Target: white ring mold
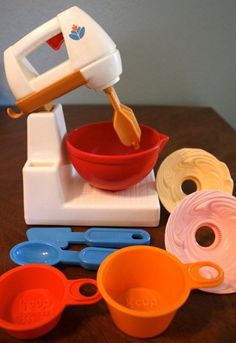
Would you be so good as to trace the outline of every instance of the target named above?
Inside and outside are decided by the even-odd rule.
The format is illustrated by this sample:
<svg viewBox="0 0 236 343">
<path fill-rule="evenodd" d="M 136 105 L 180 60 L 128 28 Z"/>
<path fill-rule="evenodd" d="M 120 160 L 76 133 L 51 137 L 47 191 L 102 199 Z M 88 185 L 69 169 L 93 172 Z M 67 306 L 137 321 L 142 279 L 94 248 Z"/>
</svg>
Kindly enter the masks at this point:
<svg viewBox="0 0 236 343">
<path fill-rule="evenodd" d="M 233 182 L 228 168 L 225 163 L 219 161 L 216 157 L 202 149 L 194 148 L 183 148 L 172 153 L 163 161 L 158 170 L 156 178 L 156 185 L 159 197 L 164 207 L 170 212 L 174 209 L 178 202 L 185 198 L 188 195 L 184 193 L 182 188 L 184 181 L 189 180 L 193 181 L 196 186 L 196 191 L 207 189 L 217 189 L 232 194 L 233 190 Z"/>
<path fill-rule="evenodd" d="M 217 263 L 224 271 L 224 279 L 223 283 L 215 287 L 202 289 L 203 291 L 215 293 L 231 293 L 236 292 L 236 199 L 234 196 L 222 191 L 214 190 L 201 190 L 193 193 L 189 195 L 179 203 L 170 215 L 167 222 L 165 234 L 165 242 L 166 250 L 178 257 L 184 263 L 200 261 L 211 261 Z M 205 247 L 198 243 L 196 239 L 196 232 L 203 227 L 209 227 L 214 233 L 214 242 L 209 246 Z M 209 277 L 213 277 L 212 271 L 205 269 L 202 272 Z"/>
</svg>

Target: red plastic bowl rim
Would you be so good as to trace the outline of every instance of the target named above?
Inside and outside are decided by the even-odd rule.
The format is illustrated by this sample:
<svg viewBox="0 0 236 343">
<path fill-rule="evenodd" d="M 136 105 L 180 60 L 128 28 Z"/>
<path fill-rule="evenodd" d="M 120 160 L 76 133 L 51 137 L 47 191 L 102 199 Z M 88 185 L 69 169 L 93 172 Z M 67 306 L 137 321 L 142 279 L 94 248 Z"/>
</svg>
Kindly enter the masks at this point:
<svg viewBox="0 0 236 343">
<path fill-rule="evenodd" d="M 167 142 L 169 140 L 169 136 L 161 133 L 159 132 L 155 129 L 149 126 L 141 124 L 140 125 L 141 128 L 145 128 L 152 132 L 157 136 L 159 137 L 160 141 L 157 145 L 156 143 L 153 147 L 140 151 L 134 149 L 134 150 L 133 154 L 132 152 L 128 154 L 110 155 L 96 154 L 89 152 L 85 152 L 85 151 L 78 148 L 74 147 L 69 140 L 71 135 L 76 131 L 86 127 L 98 125 L 107 124 L 107 123 L 111 124 L 113 123 L 108 121 L 104 121 L 102 122 L 97 122 L 83 125 L 68 132 L 65 137 L 66 144 L 69 146 L 75 156 L 77 155 L 81 160 L 82 156 L 85 160 L 90 160 L 90 158 L 94 160 L 99 160 L 103 159 L 108 161 L 112 159 L 112 160 L 131 159 L 135 159 L 138 157 L 142 157 L 148 154 L 157 150 L 162 143 L 162 139 Z"/>
</svg>

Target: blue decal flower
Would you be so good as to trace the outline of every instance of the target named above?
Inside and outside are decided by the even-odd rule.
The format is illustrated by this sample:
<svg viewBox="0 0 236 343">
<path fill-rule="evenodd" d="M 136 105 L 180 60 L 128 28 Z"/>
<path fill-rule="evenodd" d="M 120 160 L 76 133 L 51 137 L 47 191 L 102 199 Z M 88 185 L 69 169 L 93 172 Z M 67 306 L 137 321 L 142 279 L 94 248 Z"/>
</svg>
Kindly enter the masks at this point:
<svg viewBox="0 0 236 343">
<path fill-rule="evenodd" d="M 80 27 L 80 26 L 78 27 L 77 25 L 73 25 L 72 28 L 71 33 L 69 35 L 70 38 L 74 40 L 78 40 L 82 39 L 85 33 L 85 27 Z"/>
</svg>

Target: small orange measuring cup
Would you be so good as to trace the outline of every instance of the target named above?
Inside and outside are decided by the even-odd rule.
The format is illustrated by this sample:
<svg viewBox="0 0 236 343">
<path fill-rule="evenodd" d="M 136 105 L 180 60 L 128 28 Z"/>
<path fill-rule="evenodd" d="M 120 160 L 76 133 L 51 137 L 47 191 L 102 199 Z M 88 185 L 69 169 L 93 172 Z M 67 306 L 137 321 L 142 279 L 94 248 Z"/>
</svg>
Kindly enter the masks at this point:
<svg viewBox="0 0 236 343">
<path fill-rule="evenodd" d="M 223 281 L 223 271 L 217 264 L 210 262 L 202 262 L 183 264 L 174 256 L 164 250 L 155 247 L 145 246 L 135 246 L 121 249 L 113 253 L 104 260 L 99 268 L 97 276 L 98 288 L 108 307 L 113 320 L 117 327 L 125 333 L 132 336 L 140 338 L 146 338 L 155 336 L 161 334 L 170 324 L 177 310 L 182 306 L 189 296 L 191 289 L 216 286 Z M 210 268 L 213 275 L 211 279 L 205 278 L 201 273 L 202 268 Z"/>
<path fill-rule="evenodd" d="M 19 339 L 31 339 L 39 337 L 47 333 L 55 327 L 59 321 L 64 308 L 68 305 L 84 305 L 93 304 L 100 300 L 101 296 L 97 288 L 94 295 L 86 296 L 81 293 L 81 287 L 87 284 L 92 285 L 96 287 L 96 280 L 90 279 L 84 279 L 68 280 L 61 271 L 55 268 L 44 264 L 30 264 L 14 268 L 0 276 L 0 326 L 12 336 Z"/>
</svg>

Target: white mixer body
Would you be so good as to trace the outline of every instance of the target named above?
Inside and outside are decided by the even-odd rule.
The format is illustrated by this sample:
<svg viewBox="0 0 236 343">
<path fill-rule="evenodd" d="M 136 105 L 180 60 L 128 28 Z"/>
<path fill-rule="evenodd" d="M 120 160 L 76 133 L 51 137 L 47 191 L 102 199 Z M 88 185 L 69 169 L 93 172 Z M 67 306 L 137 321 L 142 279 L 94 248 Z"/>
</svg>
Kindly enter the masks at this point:
<svg viewBox="0 0 236 343">
<path fill-rule="evenodd" d="M 54 18 L 35 29 L 16 43 L 4 51 L 4 58 L 5 70 L 8 82 L 14 96 L 18 100 L 28 96 L 33 93 L 38 92 L 56 82 L 78 70 L 84 77 L 87 86 L 97 91 L 103 90 L 119 81 L 119 77 L 122 72 L 122 67 L 120 55 L 115 44 L 105 31 L 87 14 L 79 8 L 75 6 L 59 14 Z M 42 74 L 39 74 L 27 59 L 26 56 L 43 44 L 62 32 L 68 56 L 67 60 Z"/>
</svg>

